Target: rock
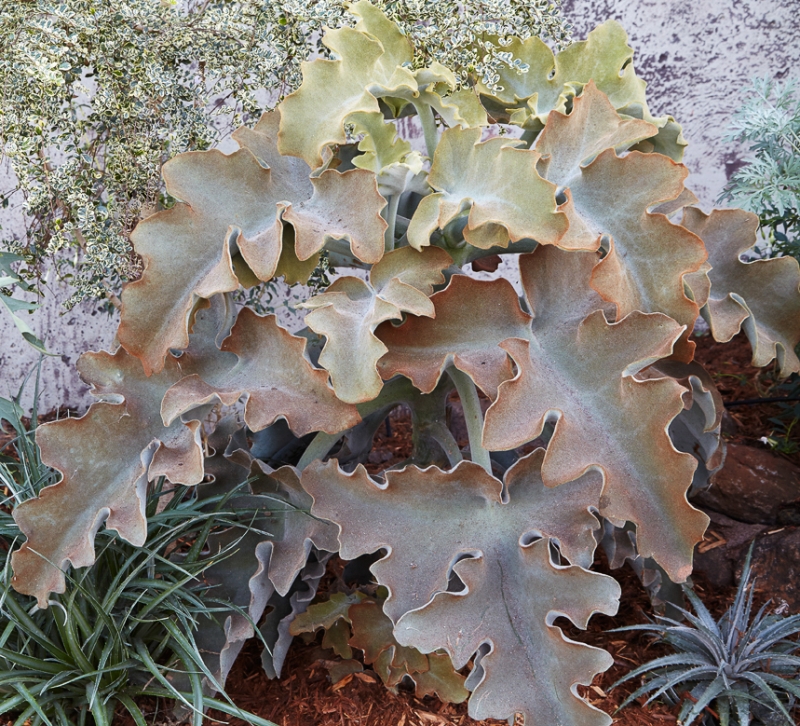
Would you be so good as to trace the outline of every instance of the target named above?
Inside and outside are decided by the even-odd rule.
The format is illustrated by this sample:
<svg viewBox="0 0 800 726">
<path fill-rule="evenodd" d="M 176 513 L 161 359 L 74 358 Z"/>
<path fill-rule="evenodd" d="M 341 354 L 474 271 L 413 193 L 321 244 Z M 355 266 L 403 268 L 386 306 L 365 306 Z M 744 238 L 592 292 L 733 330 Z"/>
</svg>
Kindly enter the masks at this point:
<svg viewBox="0 0 800 726">
<path fill-rule="evenodd" d="M 694 560 L 694 570 L 703 573 L 713 587 L 729 587 L 736 584 L 736 574 L 745 558 L 748 546 L 753 539 L 768 530 L 768 526 L 756 524 L 747 524 L 713 511 L 708 511 L 711 521 L 703 541 L 696 549 Z"/>
<path fill-rule="evenodd" d="M 784 614 L 793 614 L 800 613 L 800 527 L 787 527 L 776 531 L 767 532 L 756 538 L 752 560 L 752 570 L 756 589 L 765 592 L 773 601 L 773 607 L 785 611 Z"/>
<path fill-rule="evenodd" d="M 728 444 L 726 463 L 712 478 L 711 487 L 693 497 L 693 503 L 726 515 L 741 522 L 770 525 L 793 523 L 800 514 L 800 467 L 766 450 L 737 444 Z"/>
</svg>

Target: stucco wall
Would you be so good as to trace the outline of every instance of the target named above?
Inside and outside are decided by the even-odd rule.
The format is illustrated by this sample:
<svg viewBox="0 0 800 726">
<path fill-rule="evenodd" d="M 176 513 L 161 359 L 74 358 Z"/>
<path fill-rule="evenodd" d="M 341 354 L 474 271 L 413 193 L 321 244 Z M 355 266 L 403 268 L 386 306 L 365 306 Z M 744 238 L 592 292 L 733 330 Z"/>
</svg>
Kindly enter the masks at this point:
<svg viewBox="0 0 800 726">
<path fill-rule="evenodd" d="M 732 112 L 740 105 L 741 93 L 753 76 L 768 75 L 779 78 L 800 77 L 800 0 L 587 0 L 563 0 L 564 13 L 574 23 L 576 40 L 582 38 L 595 25 L 608 17 L 618 19 L 628 30 L 638 72 L 648 81 L 650 106 L 655 114 L 669 113 L 682 123 L 689 146 L 685 160 L 692 173 L 689 183 L 706 209 L 712 207 L 728 176 L 736 169 L 744 152 L 721 141 Z M 59 305 L 65 294 L 56 287 L 33 319 L 33 326 L 58 356 L 44 361 L 42 408 L 46 410 L 59 405 L 82 408 L 88 403 L 87 391 L 74 370 L 74 362 L 83 350 L 108 348 L 112 344 L 115 321 L 85 305 L 65 315 Z M 36 355 L 21 341 L 7 320 L 0 315 L 0 396 L 15 391 L 27 370 L 35 363 Z M 0 210 L 0 224 L 6 229 L 19 223 L 11 210 Z M 0 163 L 0 186 L 6 189 L 8 176 Z"/>
</svg>

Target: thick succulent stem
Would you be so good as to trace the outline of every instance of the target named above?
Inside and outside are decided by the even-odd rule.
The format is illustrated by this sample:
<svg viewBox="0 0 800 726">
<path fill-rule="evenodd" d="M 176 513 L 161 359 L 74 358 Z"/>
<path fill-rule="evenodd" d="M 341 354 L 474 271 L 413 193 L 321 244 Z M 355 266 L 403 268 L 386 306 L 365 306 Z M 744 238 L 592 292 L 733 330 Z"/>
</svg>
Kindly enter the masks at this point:
<svg viewBox="0 0 800 726">
<path fill-rule="evenodd" d="M 418 114 L 422 127 L 428 155 L 432 160 L 438 143 L 438 132 L 435 121 L 433 110 L 429 105 L 420 103 L 421 104 L 414 104 Z"/>
<path fill-rule="evenodd" d="M 389 252 L 393 250 L 395 245 L 395 231 L 398 207 L 401 194 L 397 193 L 390 197 L 386 214 L 386 219 L 388 226 L 385 232 L 385 251 Z"/>
<path fill-rule="evenodd" d="M 451 431 L 447 427 L 444 423 L 439 421 L 428 424 L 428 430 L 431 436 L 443 449 L 448 459 L 450 466 L 456 466 L 463 458 L 457 442 Z"/>
<path fill-rule="evenodd" d="M 457 389 L 463 409 L 468 435 L 472 461 L 483 467 L 487 472 L 491 473 L 491 462 L 489 452 L 482 446 L 483 415 L 476 387 L 473 381 L 468 375 L 451 365 L 447 371 Z"/>
</svg>

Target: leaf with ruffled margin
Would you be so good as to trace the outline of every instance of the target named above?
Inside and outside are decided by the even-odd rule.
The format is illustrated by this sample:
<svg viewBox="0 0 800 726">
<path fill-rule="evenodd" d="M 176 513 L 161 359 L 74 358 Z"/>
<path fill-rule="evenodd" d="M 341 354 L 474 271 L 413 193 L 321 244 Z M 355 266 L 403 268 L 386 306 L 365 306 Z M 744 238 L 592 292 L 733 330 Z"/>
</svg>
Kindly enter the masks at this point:
<svg viewBox="0 0 800 726">
<path fill-rule="evenodd" d="M 472 462 L 463 462 L 450 472 L 412 467 L 386 473 L 386 484 L 376 484 L 361 466 L 351 474 L 344 474 L 335 462 L 313 464 L 303 471 L 302 484 L 314 497 L 312 513 L 338 523 L 342 557 L 348 559 L 383 548 L 389 553 L 370 568 L 390 593 L 383 609 L 396 624 L 395 635 L 400 642 L 430 652 L 444 647 L 459 669 L 488 642 L 492 652 L 481 659 L 483 678 L 470 698 L 470 716 L 508 718 L 521 711 L 528 723 L 562 723 L 605 726 L 611 720 L 574 694 L 575 684 L 589 684 L 595 675 L 611 666 L 611 657 L 599 650 L 567 640 L 551 622 L 561 614 L 583 628 L 593 612 L 616 613 L 620 587 L 610 578 L 575 567 L 555 566 L 550 562 L 547 539 L 530 544 L 536 537 L 557 538 L 564 556 L 587 565 L 591 562 L 598 522 L 590 512 L 600 495 L 600 478 L 595 472 L 559 488 L 544 487 L 539 471 L 544 454 L 541 448 L 516 463 L 501 482 Z M 445 594 L 453 570 L 468 587 L 460 592 Z M 451 614 L 442 612 L 442 603 L 450 599 Z"/>
<path fill-rule="evenodd" d="M 708 519 L 689 505 L 684 496 L 693 478 L 694 458 L 676 451 L 667 434 L 667 426 L 683 410 L 682 387 L 672 379 L 637 381 L 632 376 L 657 360 L 669 356 L 683 329 L 666 315 L 634 312 L 616 324 L 608 324 L 603 311 L 608 305 L 587 285 L 598 258 L 591 252 L 563 251 L 551 246 L 539 246 L 534 253 L 520 257 L 522 284 L 533 319 L 521 310 L 513 287 L 505 280 L 486 282 L 455 275 L 448 287 L 431 298 L 437 312 L 433 320 L 411 319 L 396 329 L 385 325 L 376 332 L 390 350 L 380 362 L 381 374 L 387 379 L 400 372 L 423 391 L 431 389 L 449 364 L 467 373 L 494 402 L 486 414 L 482 444 L 491 451 L 512 449 L 540 436 L 548 419 L 558 418 L 542 472 L 551 487 L 574 479 L 593 466 L 605 473 L 605 488 L 599 512 L 616 521 L 634 521 L 640 529 L 642 552 L 655 557 L 679 581 L 690 573 L 693 545 L 701 539 Z M 506 354 L 510 355 L 518 370 L 513 380 Z M 465 329 L 471 330 L 468 339 L 459 332 Z"/>
<path fill-rule="evenodd" d="M 680 197 L 688 170 L 662 155 L 633 152 L 619 158 L 615 152 L 653 134 L 655 128 L 646 122 L 621 118 L 604 95 L 590 82 L 576 101 L 570 115 L 553 112 L 535 146 L 543 158 L 540 168 L 544 177 L 570 192 L 570 219 L 579 224 L 587 238 L 600 239 L 604 234 L 610 238 L 608 253 L 594 271 L 591 284 L 605 299 L 617 304 L 617 320 L 636 310 L 647 313 L 662 312 L 687 327 L 687 331 L 675 353 L 686 361 L 690 360 L 695 346 L 687 339 L 699 312 L 698 305 L 684 293 L 684 276 L 697 271 L 705 261 L 706 253 L 701 240 L 682 226 L 671 223 L 665 214 L 650 212 L 651 207 Z"/>
<path fill-rule="evenodd" d="M 382 112 L 350 114 L 349 122 L 354 124 L 355 132 L 365 134 L 358 146 L 358 150 L 364 152 L 353 159 L 353 165 L 359 168 L 371 170 L 377 175 L 378 189 L 384 197 L 413 191 L 423 195 L 430 191 L 426 179 L 427 175 L 423 167 L 424 159 L 419 152 L 413 151 L 409 142 L 399 137 L 394 123 L 384 121 Z"/>
<path fill-rule="evenodd" d="M 668 357 L 683 329 L 666 315 L 635 312 L 610 325 L 601 310 L 586 313 L 599 303 L 585 286 L 595 263 L 594 255 L 542 247 L 520 259 L 522 282 L 528 305 L 534 316 L 527 335 L 501 344 L 517 365 L 516 377 L 500 385 L 496 400 L 486 413 L 483 442 L 489 450 L 511 449 L 539 436 L 548 418 L 556 421 L 542 471 L 549 487 L 569 482 L 593 467 L 604 473 L 604 487 L 599 512 L 616 523 L 635 522 L 642 556 L 653 556 L 677 582 L 690 575 L 694 545 L 701 540 L 709 519 L 689 505 L 685 497 L 696 465 L 691 455 L 678 453 L 666 433 L 670 423 L 683 409 L 682 386 L 670 378 L 640 381 L 633 377 L 655 361 Z"/>
<path fill-rule="evenodd" d="M 290 223 L 293 228 L 292 253 L 302 263 L 316 257 L 328 239 L 343 239 L 348 241 L 353 255 L 363 262 L 374 265 L 383 255 L 383 234 L 387 224 L 380 214 L 385 203 L 379 192 L 374 174 L 370 174 L 368 169 L 352 170 L 342 173 L 329 170 L 311 177 L 311 168 L 300 159 L 280 155 L 277 148 L 281 111 L 277 109 L 264 114 L 253 129 L 243 127 L 234 132 L 233 137 L 240 145 L 250 150 L 262 163 L 270 168 L 275 189 L 283 195 L 277 206 L 282 212 L 281 221 Z M 269 264 L 262 269 L 256 261 L 253 269 L 264 281 L 280 270 L 282 258 L 275 271 L 269 249 L 264 249 L 265 238 L 257 238 L 253 240 L 239 239 L 239 247 L 247 261 L 269 259 Z M 352 199 L 358 199 L 359 203 L 354 209 Z M 350 211 L 343 215 L 343 209 Z"/>
<path fill-rule="evenodd" d="M 235 556 L 227 557 L 204 571 L 203 585 L 210 588 L 209 597 L 234 606 L 200 621 L 195 639 L 204 656 L 204 660 L 220 685 L 224 683 L 236 658 L 247 640 L 255 635 L 254 624 L 258 623 L 273 595 L 287 596 L 300 573 L 304 570 L 314 547 L 321 551 L 335 552 L 338 548 L 335 526 L 310 516 L 311 497 L 301 488 L 297 472 L 289 466 L 273 471 L 253 458 L 249 469 L 236 464 L 225 453 L 217 452 L 207 463 L 207 470 L 216 478 L 213 483 L 201 485 L 201 495 L 219 493 L 219 486 L 250 479 L 250 485 L 227 503 L 226 507 L 240 512 L 241 526 L 232 526 L 208 537 L 209 555 L 213 556 L 223 549 L 233 546 L 237 552 Z"/>
<path fill-rule="evenodd" d="M 353 114 L 380 112 L 378 98 L 383 98 L 397 111 L 408 102 L 427 105 L 435 109 L 449 125 L 487 125 L 486 115 L 474 94 L 462 92 L 449 96 L 456 83 L 452 72 L 437 63 L 428 68 L 412 71 L 413 51 L 409 40 L 382 12 L 368 2 L 363 0 L 352 5 L 348 10 L 359 19 L 355 27 L 328 31 L 321 42 L 333 52 L 335 60 L 319 59 L 301 64 L 303 80 L 300 88 L 283 100 L 279 146 L 281 153 L 302 158 L 313 168 L 321 166 L 324 160 L 323 155 L 327 145 L 346 143 L 345 125 Z"/>
<path fill-rule="evenodd" d="M 592 80 L 621 113 L 653 123 L 659 128 L 650 141 L 650 149 L 669 156 L 677 161 L 681 160 L 686 143 L 682 136 L 680 127 L 670 116 L 655 118 L 650 115 L 645 98 L 646 83 L 636 75 L 633 63 L 633 50 L 627 43 L 627 33 L 617 21 L 609 20 L 593 29 L 584 41 L 575 42 L 556 54 L 538 37 L 532 36 L 524 40 L 515 37 L 503 50 L 528 67 L 527 72 L 521 73 L 511 66 L 500 69 L 498 83 L 504 89 L 498 93 L 479 81 L 477 89 L 491 114 L 499 121 L 507 121 L 535 132 L 543 128 L 552 109 L 566 114 L 570 101 Z"/>
<path fill-rule="evenodd" d="M 481 142 L 481 128 L 454 128 L 444 131 L 437 147 L 428 180 L 435 193 L 423 198 L 412 218 L 408 231 L 409 244 L 417 249 L 429 245 L 431 234 L 437 229 L 442 229 L 463 211 L 470 210 L 464 233 L 466 242 L 483 250 L 497 246 L 504 247 L 523 238 L 534 239 L 543 244 L 557 244 L 568 230 L 567 217 L 556 208 L 556 185 L 542 179 L 536 168 L 541 156 L 535 151 L 517 148 L 518 141 L 499 137 Z"/>
<path fill-rule="evenodd" d="M 305 352 L 306 340 L 291 334 L 279 326 L 275 315 L 260 317 L 249 308 L 242 308 L 236 322 L 217 359 L 208 361 L 201 374 L 187 375 L 165 392 L 161 409 L 165 423 L 170 423 L 198 406 L 217 401 L 230 406 L 243 396 L 247 398 L 244 415 L 245 421 L 251 430 L 258 431 L 267 427 L 281 417 L 286 419 L 290 429 L 298 436 L 317 431 L 336 433 L 355 425 L 361 420 L 355 407 L 339 399 L 327 383 L 327 373 L 312 366 Z M 238 357 L 234 366 L 229 365 L 230 353 Z"/>
<path fill-rule="evenodd" d="M 378 361 L 378 370 L 385 381 L 400 373 L 411 380 L 416 388 L 426 394 L 434 390 L 443 372 L 451 364 L 468 374 L 479 388 L 491 399 L 496 398 L 498 385 L 512 376 L 512 368 L 506 353 L 497 346 L 506 339 L 524 335 L 530 320 L 529 316 L 520 309 L 516 291 L 506 280 L 482 281 L 476 286 L 476 280 L 464 275 L 454 275 L 447 287 L 430 297 L 437 315 L 427 318 L 409 318 L 401 327 L 386 323 L 377 329 L 376 335 L 388 352 Z"/>
<path fill-rule="evenodd" d="M 331 170 L 310 181 L 310 170 L 302 161 L 281 159 L 275 148 L 279 112 L 265 115 L 255 129 L 239 132 L 236 139 L 247 146 L 228 156 L 216 150 L 181 154 L 163 165 L 163 175 L 168 193 L 180 200 L 174 207 L 142 220 L 131 235 L 135 250 L 142 256 L 145 268 L 141 279 L 126 286 L 122 296 L 121 322 L 118 335 L 123 348 L 141 360 L 147 374 L 160 372 L 169 349 L 186 349 L 192 310 L 196 300 L 239 288 L 239 281 L 233 267 L 232 254 L 238 250 L 249 268 L 260 280 L 269 280 L 275 273 L 282 252 L 282 211 L 296 227 L 296 253 L 303 261 L 320 251 L 328 238 L 348 238 L 355 255 L 366 262 L 376 262 L 382 254 L 385 223 L 380 214 L 385 202 L 378 191 L 374 175 L 366 170 L 352 170 L 343 174 Z M 342 200 L 360 199 L 358 215 L 343 215 Z"/>
<path fill-rule="evenodd" d="M 328 338 L 318 361 L 329 372 L 337 398 L 350 404 L 373 400 L 380 392 L 383 383 L 375 365 L 388 349 L 373 333 L 377 326 L 385 321 L 401 319 L 403 311 L 418 316 L 433 317 L 434 307 L 429 297 L 435 285 L 445 281 L 441 271 L 453 261 L 443 249 L 432 247 L 419 252 L 409 246 L 387 253 L 370 271 L 369 283 L 354 277 L 340 277 L 323 293 L 298 306 L 312 311 L 304 318 L 309 329 Z"/>
<path fill-rule="evenodd" d="M 102 401 L 94 403 L 83 417 L 44 424 L 37 429 L 36 437 L 43 463 L 63 473 L 60 481 L 42 490 L 39 496 L 16 507 L 13 517 L 28 540 L 12 557 L 15 590 L 36 596 L 40 607 L 47 607 L 49 592 L 65 592 L 64 568 L 70 563 L 75 567 L 85 567 L 94 563 L 94 535 L 103 524 L 134 544 L 143 545 L 146 535 L 145 503 L 147 482 L 163 476 L 173 483 L 193 485 L 202 481 L 204 473 L 199 421 L 173 420 L 168 426 L 163 423 L 160 412 L 163 394 L 187 373 L 203 370 L 212 350 L 218 353 L 213 342 L 218 334 L 224 334 L 229 324 L 229 301 L 220 296 L 211 305 L 204 303 L 196 313 L 190 348 L 180 359 L 169 355 L 162 371 L 147 378 L 140 362 L 120 348 L 116 353 L 96 352 L 83 354 L 76 365 L 84 382 L 92 386 L 91 393 Z M 219 359 L 220 366 L 233 364 L 231 357 Z"/>
<path fill-rule="evenodd" d="M 758 220 L 757 215 L 741 210 L 714 210 L 709 216 L 695 208 L 687 208 L 682 223 L 703 239 L 709 254 L 711 290 L 703 312 L 716 341 L 727 342 L 743 327 L 753 349 L 752 365 L 762 367 L 777 359 L 781 378 L 800 371 L 800 362 L 794 350 L 800 339 L 800 268 L 797 261 L 791 257 L 743 262 L 740 257 L 755 245 Z"/>
</svg>

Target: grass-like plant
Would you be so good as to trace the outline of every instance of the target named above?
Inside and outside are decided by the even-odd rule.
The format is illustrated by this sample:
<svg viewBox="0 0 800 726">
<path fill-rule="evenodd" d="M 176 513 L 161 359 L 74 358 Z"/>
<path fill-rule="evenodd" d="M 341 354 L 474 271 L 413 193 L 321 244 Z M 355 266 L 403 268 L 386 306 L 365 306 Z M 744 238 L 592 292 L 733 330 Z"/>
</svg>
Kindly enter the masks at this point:
<svg viewBox="0 0 800 726">
<path fill-rule="evenodd" d="M 756 713 L 764 724 L 795 723 L 789 711 L 800 694 L 800 643 L 796 637 L 800 631 L 800 614 L 785 616 L 775 614 L 768 601 L 752 616 L 755 583 L 751 578 L 752 546 L 745 562 L 739 586 L 733 603 L 717 622 L 700 599 L 688 586 L 684 589 L 694 611 L 680 609 L 687 622 L 656 615 L 657 622 L 621 628 L 617 631 L 641 630 L 656 633 L 656 641 L 671 646 L 676 652 L 647 662 L 621 678 L 614 686 L 640 676 L 645 676 L 645 682 L 624 701 L 620 708 L 649 693 L 647 704 L 661 697 L 674 704 L 683 703 L 677 721 L 687 726 L 708 715 L 712 703 L 721 726 L 732 724 L 747 726 Z"/>
<path fill-rule="evenodd" d="M 242 526 L 240 512 L 233 521 L 226 505 L 232 493 L 205 498 L 190 496 L 186 487 L 166 487 L 159 480 L 147 500 L 148 529 L 146 545 L 138 548 L 121 539 L 114 530 L 100 531 L 96 564 L 67 574 L 67 591 L 52 598 L 48 609 L 37 609 L 34 599 L 12 590 L 11 554 L 21 545 L 22 536 L 9 511 L 13 505 L 36 496 L 43 487 L 53 482 L 55 472 L 42 464 L 33 436 L 36 422 L 27 430 L 14 403 L 4 400 L 0 414 L 11 422 L 18 434 L 12 443 L 17 455 L 4 455 L 0 464 L 0 483 L 8 494 L 0 515 L 1 572 L 0 577 L 0 713 L 17 712 L 15 724 L 73 726 L 95 722 L 97 726 L 110 724 L 118 707 L 127 711 L 138 725 L 145 726 L 145 716 L 135 700 L 140 696 L 163 696 L 181 703 L 200 726 L 204 710 L 211 707 L 261 726 L 272 726 L 270 722 L 241 711 L 225 696 L 223 700 L 208 698 L 202 679 L 215 683 L 192 636 L 198 616 L 231 609 L 228 603 L 215 601 L 214 594 L 199 584 L 203 572 L 236 550 L 237 540 L 209 557 L 202 552 L 212 528 L 222 525 Z M 171 554 L 181 552 L 179 561 Z"/>
</svg>

